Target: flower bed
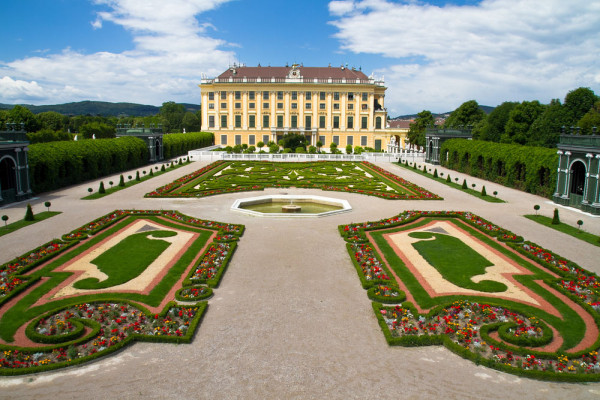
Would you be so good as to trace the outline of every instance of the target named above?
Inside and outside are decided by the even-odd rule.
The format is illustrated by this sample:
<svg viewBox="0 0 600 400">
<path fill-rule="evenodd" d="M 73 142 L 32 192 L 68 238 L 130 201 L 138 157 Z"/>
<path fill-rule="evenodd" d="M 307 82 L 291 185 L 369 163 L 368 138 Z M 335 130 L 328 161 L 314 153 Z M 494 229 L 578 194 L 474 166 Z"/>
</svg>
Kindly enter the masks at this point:
<svg viewBox="0 0 600 400">
<path fill-rule="evenodd" d="M 523 242 L 521 237 L 469 212 L 440 211 L 406 211 L 396 216 L 372 222 L 341 225 L 338 230 L 347 242 L 347 247 L 362 284 L 373 304 L 380 326 L 390 345 L 414 346 L 442 344 L 462 356 L 489 367 L 537 379 L 567 381 L 600 381 L 600 363 L 596 355 L 600 347 L 600 284 L 597 276 L 569 261 L 530 242 Z M 492 246 L 495 252 L 505 254 L 504 259 L 521 265 L 531 272 L 518 280 L 519 284 L 533 296 L 538 296 L 539 307 L 504 298 L 502 292 L 464 295 L 449 293 L 442 296 L 422 287 L 423 281 L 417 280 L 390 246 L 382 246 L 395 235 L 404 232 L 427 231 L 437 219 L 452 222 L 486 246 Z M 540 286 L 541 282 L 572 300 L 556 301 L 559 295 L 546 290 L 533 292 L 528 288 Z M 510 248 L 526 257 L 521 259 Z M 410 296 L 405 296 L 404 289 L 410 290 Z"/>
</svg>

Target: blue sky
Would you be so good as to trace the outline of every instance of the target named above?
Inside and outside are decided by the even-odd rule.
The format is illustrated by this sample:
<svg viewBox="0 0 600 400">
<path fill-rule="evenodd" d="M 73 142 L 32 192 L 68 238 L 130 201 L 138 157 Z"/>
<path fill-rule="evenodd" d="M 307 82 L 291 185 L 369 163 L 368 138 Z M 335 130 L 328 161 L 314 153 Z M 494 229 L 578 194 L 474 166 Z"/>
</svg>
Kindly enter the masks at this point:
<svg viewBox="0 0 600 400">
<path fill-rule="evenodd" d="M 306 0 L 302 1 L 250 0 L 7 0 L 1 2 L 0 103 L 52 104 L 84 100 L 120 101 L 159 105 L 166 101 L 198 103 L 201 99 L 198 84 L 202 75 L 216 76 L 234 62 L 254 66 L 258 64 L 274 66 L 297 62 L 308 66 L 347 65 L 361 68 L 366 74 L 386 78 L 386 106 L 391 117 L 428 109 L 434 112 L 451 111 L 467 100 L 475 99 L 481 104 L 495 106 L 504 101 L 539 100 L 547 104 L 553 97 L 563 99 L 567 91 L 583 86 L 600 93 L 600 2 L 585 0 L 457 0 L 453 1 L 383 0 Z"/>
</svg>

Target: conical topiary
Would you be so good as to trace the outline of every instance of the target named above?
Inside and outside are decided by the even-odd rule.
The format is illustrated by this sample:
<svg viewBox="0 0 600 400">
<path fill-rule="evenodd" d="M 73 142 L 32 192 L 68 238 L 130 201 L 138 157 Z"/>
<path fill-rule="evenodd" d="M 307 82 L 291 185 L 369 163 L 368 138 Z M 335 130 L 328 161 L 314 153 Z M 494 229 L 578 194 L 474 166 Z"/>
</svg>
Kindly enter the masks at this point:
<svg viewBox="0 0 600 400">
<path fill-rule="evenodd" d="M 26 212 L 24 219 L 24 221 L 33 221 L 35 220 L 33 212 L 30 204 L 28 202 Z"/>
<path fill-rule="evenodd" d="M 486 190 L 484 185 L 482 188 L 481 195 L 483 196 L 487 196 Z"/>
<path fill-rule="evenodd" d="M 102 194 L 106 193 L 105 192 L 105 189 L 103 181 L 100 182 L 100 183 L 98 192 Z"/>
<path fill-rule="evenodd" d="M 162 170 L 163 172 L 167 169 L 165 169 L 165 165 L 163 164 L 161 168 L 161 172 Z"/>
<path fill-rule="evenodd" d="M 466 189 L 468 188 L 467 185 L 466 179 L 464 179 L 462 185 L 462 189 Z"/>
<path fill-rule="evenodd" d="M 433 176 L 434 178 L 438 178 L 437 168 L 436 170 L 435 168 Z"/>
<path fill-rule="evenodd" d="M 153 170 L 151 167 L 149 175 L 152 176 L 154 176 L 153 171 Z"/>
<path fill-rule="evenodd" d="M 451 182 L 451 178 L 450 174 L 448 174 L 446 180 L 446 182 Z"/>
<path fill-rule="evenodd" d="M 140 181 L 141 180 L 140 178 L 139 171 L 136 171 L 136 181 Z"/>
<path fill-rule="evenodd" d="M 551 224 L 555 225 L 559 225 L 560 224 L 559 213 L 558 209 L 556 208 L 555 207 L 553 218 Z"/>
<path fill-rule="evenodd" d="M 119 186 L 121 187 L 125 187 L 125 184 L 124 177 L 121 173 L 120 177 Z"/>
</svg>

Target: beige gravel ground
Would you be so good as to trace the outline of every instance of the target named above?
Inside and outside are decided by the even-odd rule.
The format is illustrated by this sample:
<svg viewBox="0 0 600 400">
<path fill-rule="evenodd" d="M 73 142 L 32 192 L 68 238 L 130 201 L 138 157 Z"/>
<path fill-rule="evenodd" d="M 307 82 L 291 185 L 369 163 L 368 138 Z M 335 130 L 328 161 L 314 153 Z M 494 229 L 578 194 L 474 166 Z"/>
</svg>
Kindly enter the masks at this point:
<svg viewBox="0 0 600 400">
<path fill-rule="evenodd" d="M 216 196 L 202 199 L 143 199 L 143 194 L 205 164 L 195 163 L 96 201 L 82 201 L 89 187 L 98 188 L 97 181 L 46 194 L 31 201 L 35 213 L 44 211 L 43 201 L 52 201 L 52 209 L 62 214 L 0 238 L 0 264 L 116 208 L 176 209 L 189 216 L 246 224 L 246 231 L 220 287 L 216 291 L 192 344 L 182 345 L 138 343 L 116 354 L 80 367 L 21 377 L 0 377 L 0 398 L 71 399 L 381 399 L 566 399 L 600 398 L 600 384 L 567 384 L 542 382 L 520 378 L 476 365 L 453 354 L 442 347 L 406 348 L 388 347 L 337 230 L 338 224 L 390 217 L 406 209 L 449 210 L 469 210 L 566 257 L 595 272 L 600 274 L 600 249 L 538 225 L 521 216 L 533 212 L 533 204 L 541 205 L 540 213 L 550 216 L 555 205 L 548 200 L 485 182 L 487 193 L 497 190 L 507 204 L 488 203 L 390 164 L 380 165 L 444 197 L 445 201 L 389 201 L 361 195 L 294 189 L 265 190 L 266 194 L 319 194 L 348 200 L 354 209 L 351 213 L 312 220 L 257 218 L 229 211 L 235 198 L 256 196 L 256 192 Z M 561 221 L 573 224 L 582 218 L 586 230 L 600 234 L 600 219 L 560 206 Z M 26 202 L 1 209 L 13 221 L 24 217 Z M 479 184 L 483 181 L 468 177 L 466 182 Z M 119 176 L 103 179 L 117 181 Z M 452 171 L 451 176 L 464 177 Z"/>
</svg>

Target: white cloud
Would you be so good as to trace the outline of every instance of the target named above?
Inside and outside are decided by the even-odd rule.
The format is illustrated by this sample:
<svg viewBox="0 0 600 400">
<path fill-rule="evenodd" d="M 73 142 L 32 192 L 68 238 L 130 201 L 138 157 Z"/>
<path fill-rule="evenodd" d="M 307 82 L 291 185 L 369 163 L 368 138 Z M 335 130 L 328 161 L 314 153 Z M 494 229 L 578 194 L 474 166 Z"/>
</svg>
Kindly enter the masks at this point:
<svg viewBox="0 0 600 400">
<path fill-rule="evenodd" d="M 331 1 L 329 4 L 329 10 L 332 15 L 341 16 L 351 13 L 354 9 L 354 2 L 347 0 L 342 0 L 338 1 Z"/>
<path fill-rule="evenodd" d="M 335 36 L 340 40 L 342 49 L 356 53 L 375 54 L 390 58 L 390 66 L 384 66 L 376 72 L 385 75 L 388 87 L 386 103 L 391 116 L 428 109 L 441 112 L 453 110 L 466 100 L 475 99 L 481 104 L 496 105 L 503 101 L 539 99 L 544 102 L 556 97 L 563 98 L 568 91 L 580 86 L 592 87 L 598 92 L 598 71 L 600 67 L 600 3 L 583 0 L 527 0 L 484 0 L 476 6 L 434 6 L 419 2 L 394 2 L 383 0 L 354 1 L 352 14 L 344 14 L 335 5 L 331 15 L 341 16 L 331 23 L 339 30 Z"/>
<path fill-rule="evenodd" d="M 233 52 L 221 49 L 229 45 L 224 41 L 207 36 L 206 29 L 215 29 L 209 24 L 199 24 L 196 18 L 201 13 L 212 9 L 229 0 L 171 0 L 167 2 L 160 0 L 93 0 L 97 5 L 107 7 L 108 11 L 99 12 L 95 21 L 90 22 L 94 29 L 101 29 L 104 22 L 110 22 L 121 26 L 133 34 L 134 49 L 120 53 L 104 52 L 86 54 L 67 48 L 60 53 L 20 59 L 0 65 L 0 76 L 6 76 L 0 82 L 0 102 L 9 103 L 30 102 L 36 104 L 50 104 L 82 100 L 124 101 L 158 105 L 169 100 L 200 103 L 200 93 L 198 85 L 202 73 L 218 75 L 233 56 Z"/>
</svg>

